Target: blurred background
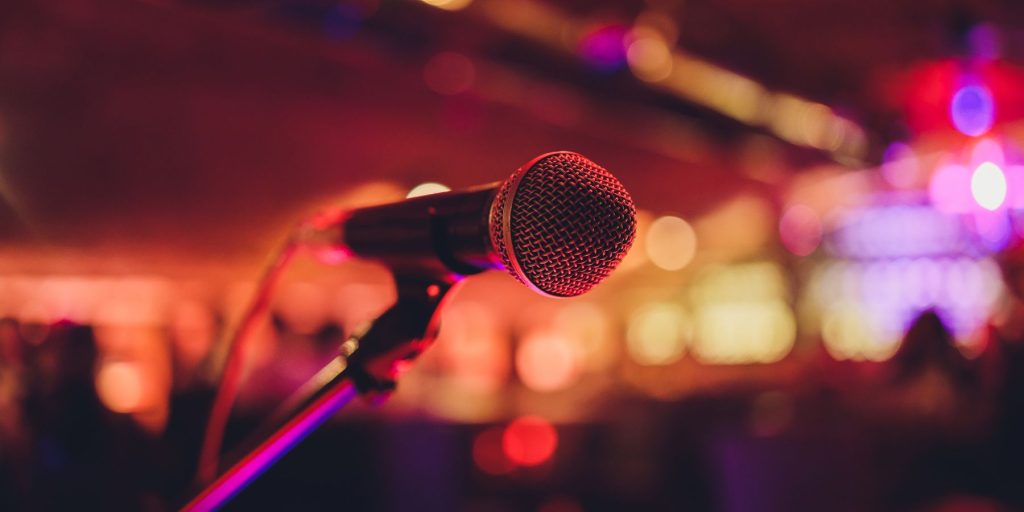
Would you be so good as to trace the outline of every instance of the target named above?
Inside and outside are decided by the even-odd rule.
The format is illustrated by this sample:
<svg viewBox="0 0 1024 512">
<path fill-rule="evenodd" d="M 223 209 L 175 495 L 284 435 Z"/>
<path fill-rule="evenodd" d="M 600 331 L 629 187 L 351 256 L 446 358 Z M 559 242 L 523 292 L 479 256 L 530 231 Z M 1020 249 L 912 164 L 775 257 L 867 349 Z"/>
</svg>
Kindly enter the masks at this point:
<svg viewBox="0 0 1024 512">
<path fill-rule="evenodd" d="M 540 511 L 665 510 L 739 511 L 870 510 L 998 511 L 1024 509 L 1024 247 L 1024 5 L 1007 1 L 491 0 L 6 0 L 0 11 L 0 510 L 172 510 L 187 498 L 212 389 L 215 346 L 241 315 L 268 255 L 298 221 L 328 206 L 355 207 L 500 180 L 538 153 L 563 149 L 582 152 L 618 176 L 640 207 L 638 238 L 620 268 L 590 294 L 573 300 L 543 299 L 498 271 L 469 278 L 444 311 L 441 335 L 382 407 L 361 403 L 346 409 L 238 497 L 227 509 Z M 327 265 L 302 254 L 288 270 L 246 361 L 246 379 L 228 431 L 230 450 L 336 352 L 345 335 L 386 309 L 395 296 L 388 270 L 367 261 Z"/>
</svg>

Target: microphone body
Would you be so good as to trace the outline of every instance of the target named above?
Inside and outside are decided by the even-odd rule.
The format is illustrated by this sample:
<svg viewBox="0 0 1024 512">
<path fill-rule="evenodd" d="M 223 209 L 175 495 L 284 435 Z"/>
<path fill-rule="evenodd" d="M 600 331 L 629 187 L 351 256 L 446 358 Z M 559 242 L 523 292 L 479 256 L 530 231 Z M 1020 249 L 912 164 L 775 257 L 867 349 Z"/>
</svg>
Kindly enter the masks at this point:
<svg viewBox="0 0 1024 512">
<path fill-rule="evenodd" d="M 301 232 L 301 244 L 382 262 L 396 271 L 427 271 L 468 276 L 489 269 L 506 268 L 519 282 L 544 295 L 566 297 L 582 294 L 606 277 L 622 259 L 632 243 L 636 230 L 635 207 L 624 187 L 608 171 L 577 153 L 563 151 L 540 155 L 519 168 L 507 180 L 466 190 L 434 194 L 392 203 L 338 212 L 313 219 Z"/>
<path fill-rule="evenodd" d="M 320 221 L 314 220 L 314 229 L 305 239 L 307 244 L 340 250 L 349 255 L 378 261 L 396 270 L 415 269 L 469 275 L 493 268 L 501 268 L 501 261 L 495 254 L 491 243 L 488 222 L 493 202 L 501 182 L 464 191 L 443 192 L 409 199 L 393 203 L 354 209 Z"/>
</svg>

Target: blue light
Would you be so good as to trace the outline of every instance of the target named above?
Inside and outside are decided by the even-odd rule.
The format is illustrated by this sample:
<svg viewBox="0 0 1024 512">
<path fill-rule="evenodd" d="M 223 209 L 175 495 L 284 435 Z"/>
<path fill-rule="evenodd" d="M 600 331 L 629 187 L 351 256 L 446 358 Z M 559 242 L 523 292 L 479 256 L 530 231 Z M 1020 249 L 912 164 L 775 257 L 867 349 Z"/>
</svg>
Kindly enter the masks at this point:
<svg viewBox="0 0 1024 512">
<path fill-rule="evenodd" d="M 991 93 L 986 87 L 978 85 L 969 85 L 962 88 L 956 92 L 952 99 L 950 107 L 950 113 L 952 121 L 957 130 L 968 136 L 978 136 L 983 134 L 991 128 L 994 120 L 994 103 Z"/>
</svg>

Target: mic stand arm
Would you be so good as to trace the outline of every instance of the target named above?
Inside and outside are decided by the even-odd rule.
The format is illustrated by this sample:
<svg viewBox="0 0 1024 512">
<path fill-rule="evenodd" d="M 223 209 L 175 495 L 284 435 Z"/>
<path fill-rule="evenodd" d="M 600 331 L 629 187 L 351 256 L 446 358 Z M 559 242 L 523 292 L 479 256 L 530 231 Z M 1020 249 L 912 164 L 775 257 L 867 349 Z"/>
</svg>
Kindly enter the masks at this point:
<svg viewBox="0 0 1024 512">
<path fill-rule="evenodd" d="M 202 512 L 218 509 L 264 472 L 302 440 L 358 395 L 365 395 L 375 402 L 384 400 L 395 389 L 398 376 L 434 341 L 438 329 L 440 308 L 456 283 L 452 277 L 418 273 L 395 273 L 395 280 L 398 296 L 396 303 L 375 320 L 365 331 L 351 335 L 341 346 L 340 355 L 325 366 L 290 399 L 258 438 L 263 440 L 189 502 L 181 510 Z"/>
</svg>

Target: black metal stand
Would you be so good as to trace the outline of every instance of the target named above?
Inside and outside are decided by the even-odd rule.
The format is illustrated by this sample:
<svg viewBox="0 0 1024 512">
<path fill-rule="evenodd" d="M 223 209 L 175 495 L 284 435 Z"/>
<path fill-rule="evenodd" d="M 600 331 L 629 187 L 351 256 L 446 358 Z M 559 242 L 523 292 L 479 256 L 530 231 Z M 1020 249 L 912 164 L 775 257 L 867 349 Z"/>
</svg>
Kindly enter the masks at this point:
<svg viewBox="0 0 1024 512">
<path fill-rule="evenodd" d="M 218 509 L 271 466 L 292 448 L 355 397 L 362 394 L 376 400 L 384 398 L 394 390 L 401 372 L 434 341 L 438 328 L 438 312 L 455 283 L 453 277 L 413 272 L 403 273 L 396 272 L 395 279 L 399 299 L 364 332 L 351 336 L 341 345 L 341 354 L 316 374 L 286 405 L 283 411 L 276 416 L 262 442 L 239 460 L 181 509 L 189 511 L 206 511 Z"/>
</svg>

